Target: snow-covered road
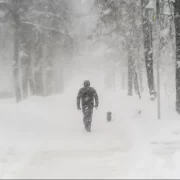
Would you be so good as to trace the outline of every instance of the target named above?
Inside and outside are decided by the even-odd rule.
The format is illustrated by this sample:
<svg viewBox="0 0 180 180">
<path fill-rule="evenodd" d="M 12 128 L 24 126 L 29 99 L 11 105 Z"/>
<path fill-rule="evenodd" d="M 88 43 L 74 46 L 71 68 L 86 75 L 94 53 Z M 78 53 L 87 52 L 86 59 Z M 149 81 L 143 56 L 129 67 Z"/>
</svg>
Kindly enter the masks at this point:
<svg viewBox="0 0 180 180">
<path fill-rule="evenodd" d="M 144 178 L 159 177 L 156 172 L 156 169 L 161 163 L 153 153 L 149 142 L 152 134 L 157 132 L 159 127 L 161 128 L 161 124 L 153 127 L 154 122 L 150 123 L 149 119 L 154 119 L 154 113 L 150 113 L 149 109 L 155 102 L 150 102 L 143 110 L 142 114 L 138 114 L 139 100 L 126 97 L 125 94 L 105 94 L 101 93 L 101 105 L 97 111 L 94 111 L 92 133 L 88 133 L 84 131 L 82 121 L 82 113 L 76 110 L 75 94 L 70 91 L 62 96 L 56 96 L 44 98 L 40 98 L 34 97 L 17 105 L 10 100 L 1 101 L 0 106 L 1 125 L 0 128 L 0 178 L 128 178 L 140 177 Z M 113 120 L 110 124 L 106 122 L 106 111 L 110 109 L 113 113 Z M 176 122 L 176 126 L 180 123 Z"/>
</svg>

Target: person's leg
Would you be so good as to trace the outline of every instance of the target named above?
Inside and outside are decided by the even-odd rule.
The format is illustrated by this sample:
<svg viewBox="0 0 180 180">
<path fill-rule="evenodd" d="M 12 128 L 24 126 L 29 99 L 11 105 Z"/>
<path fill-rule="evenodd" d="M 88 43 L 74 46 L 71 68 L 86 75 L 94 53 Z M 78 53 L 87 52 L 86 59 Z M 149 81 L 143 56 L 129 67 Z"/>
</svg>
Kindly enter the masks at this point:
<svg viewBox="0 0 180 180">
<path fill-rule="evenodd" d="M 87 130 L 88 116 L 88 107 L 86 106 L 84 107 L 83 108 L 83 118 L 84 128 Z"/>
<path fill-rule="evenodd" d="M 86 130 L 86 131 L 90 132 L 91 130 L 92 117 L 93 111 L 93 107 L 89 106 L 84 106 L 83 109 L 83 116 L 84 114 L 83 120 L 84 126 Z"/>
<path fill-rule="evenodd" d="M 84 123 L 84 127 L 87 131 L 88 121 L 88 115 L 86 114 L 84 114 L 83 123 Z"/>
<path fill-rule="evenodd" d="M 87 131 L 90 132 L 91 132 L 91 126 L 92 120 L 93 108 L 89 108 L 87 116 Z"/>
</svg>

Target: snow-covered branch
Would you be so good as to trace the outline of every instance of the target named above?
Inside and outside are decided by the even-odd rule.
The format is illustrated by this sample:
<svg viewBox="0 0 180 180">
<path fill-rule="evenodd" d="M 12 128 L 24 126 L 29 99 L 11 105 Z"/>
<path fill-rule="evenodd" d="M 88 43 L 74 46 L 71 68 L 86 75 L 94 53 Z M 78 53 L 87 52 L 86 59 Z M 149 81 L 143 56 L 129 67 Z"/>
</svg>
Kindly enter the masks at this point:
<svg viewBox="0 0 180 180">
<path fill-rule="evenodd" d="M 68 26 L 65 20 L 65 19 L 58 15 L 54 13 L 50 12 L 43 11 L 45 12 L 41 11 L 35 11 L 35 10 L 31 13 L 37 14 L 35 15 L 39 16 L 43 15 L 41 16 L 50 17 L 48 18 L 53 17 L 54 17 L 62 21 L 63 22 L 66 29 L 68 32 Z"/>
<path fill-rule="evenodd" d="M 39 28 L 37 29 L 42 29 L 50 31 L 52 31 L 60 33 L 65 34 L 65 33 L 64 29 L 63 31 L 59 29 L 53 28 L 49 28 L 42 25 L 37 24 L 35 23 L 22 21 L 21 24 L 25 24 L 33 26 Z"/>
</svg>

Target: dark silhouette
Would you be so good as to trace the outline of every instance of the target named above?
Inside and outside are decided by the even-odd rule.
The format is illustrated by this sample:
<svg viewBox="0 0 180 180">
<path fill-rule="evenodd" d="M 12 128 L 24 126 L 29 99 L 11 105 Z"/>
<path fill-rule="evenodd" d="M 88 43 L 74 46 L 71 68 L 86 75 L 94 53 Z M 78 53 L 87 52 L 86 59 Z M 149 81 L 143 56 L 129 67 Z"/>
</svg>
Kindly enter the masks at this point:
<svg viewBox="0 0 180 180">
<path fill-rule="evenodd" d="M 108 111 L 107 114 L 107 121 L 110 122 L 112 121 L 112 112 Z"/>
<path fill-rule="evenodd" d="M 98 96 L 96 90 L 94 88 L 90 87 L 90 81 L 86 80 L 85 82 L 84 80 L 84 87 L 79 90 L 77 98 L 77 106 L 78 110 L 81 110 L 80 103 L 80 99 L 81 101 L 82 111 L 84 116 L 83 119 L 84 126 L 86 130 L 86 131 L 91 132 L 91 127 L 92 119 L 93 109 L 94 107 L 97 108 L 99 104 Z M 95 107 L 94 104 L 94 98 L 95 100 Z"/>
</svg>

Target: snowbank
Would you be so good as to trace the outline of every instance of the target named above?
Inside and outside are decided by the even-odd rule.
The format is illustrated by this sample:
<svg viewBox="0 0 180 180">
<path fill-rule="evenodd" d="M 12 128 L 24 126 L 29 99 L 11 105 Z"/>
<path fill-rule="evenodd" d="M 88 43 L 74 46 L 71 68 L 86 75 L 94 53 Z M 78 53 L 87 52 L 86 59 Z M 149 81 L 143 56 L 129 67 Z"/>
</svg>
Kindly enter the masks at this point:
<svg viewBox="0 0 180 180">
<path fill-rule="evenodd" d="M 100 99 L 101 105 L 97 111 L 95 109 L 93 117 L 92 133 L 86 133 L 83 128 L 81 112 L 76 110 L 76 92 L 75 88 L 68 91 L 63 96 L 55 96 L 44 98 L 33 97 L 30 99 L 19 104 L 13 103 L 13 100 L 4 100 L 0 101 L 0 114 L 1 118 L 0 135 L 0 170 L 0 178 L 179 178 L 180 174 L 177 168 L 179 166 L 180 154 L 180 124 L 178 115 L 174 114 L 174 109 L 167 107 L 167 103 L 163 104 L 162 109 L 163 119 L 157 121 L 156 114 L 156 101 L 151 101 L 144 95 L 142 101 L 134 97 L 127 97 L 125 92 L 117 93 L 103 92 Z M 106 112 L 111 110 L 113 119 L 109 124 L 106 120 Z"/>
</svg>

